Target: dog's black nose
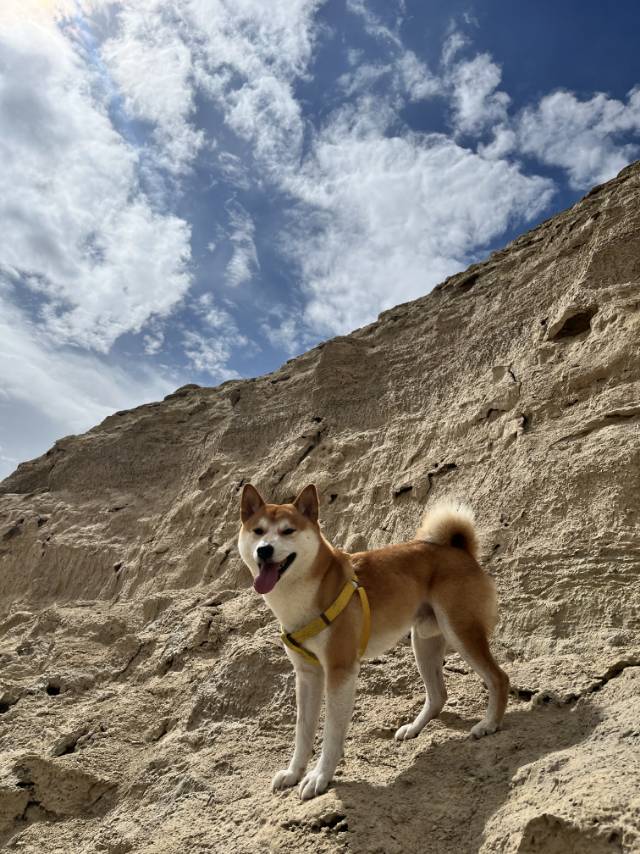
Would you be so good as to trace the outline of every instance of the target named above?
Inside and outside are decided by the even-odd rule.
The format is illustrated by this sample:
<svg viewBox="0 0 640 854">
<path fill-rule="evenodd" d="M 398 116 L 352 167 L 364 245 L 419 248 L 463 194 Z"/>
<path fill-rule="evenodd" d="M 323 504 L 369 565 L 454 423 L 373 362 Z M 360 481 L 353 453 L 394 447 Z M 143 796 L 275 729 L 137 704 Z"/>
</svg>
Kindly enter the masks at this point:
<svg viewBox="0 0 640 854">
<path fill-rule="evenodd" d="M 259 559 L 265 561 L 269 560 L 273 556 L 274 549 L 272 545 L 267 545 L 257 548 L 257 554 Z"/>
</svg>

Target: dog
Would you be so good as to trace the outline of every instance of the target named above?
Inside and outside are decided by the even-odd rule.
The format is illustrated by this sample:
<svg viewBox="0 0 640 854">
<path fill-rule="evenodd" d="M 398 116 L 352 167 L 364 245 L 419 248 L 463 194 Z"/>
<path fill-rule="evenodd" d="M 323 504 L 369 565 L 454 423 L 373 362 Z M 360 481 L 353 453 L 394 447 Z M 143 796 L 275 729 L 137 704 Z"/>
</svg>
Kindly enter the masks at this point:
<svg viewBox="0 0 640 854">
<path fill-rule="evenodd" d="M 274 791 L 299 784 L 299 797 L 305 801 L 326 791 L 342 755 L 346 733 L 352 714 L 360 657 L 378 657 L 411 631 L 412 648 L 426 691 L 425 704 L 415 720 L 398 728 L 395 736 L 399 741 L 416 737 L 430 720 L 438 716 L 447 699 L 443 675 L 444 646 L 454 648 L 480 676 L 488 690 L 488 706 L 484 718 L 471 729 L 471 737 L 478 738 L 495 732 L 500 727 L 508 700 L 509 680 L 490 652 L 489 639 L 497 619 L 497 601 L 494 583 L 478 564 L 478 540 L 471 511 L 465 506 L 442 502 L 426 513 L 412 541 L 350 555 L 332 546 L 323 535 L 318 522 L 319 502 L 315 485 L 307 485 L 291 504 L 267 504 L 253 485 L 245 484 L 241 498 L 241 525 L 238 543 L 240 555 L 253 576 L 253 585 L 281 623 L 283 642 L 296 674 L 297 715 L 294 752 L 288 767 L 275 775 L 271 784 Z M 327 701 L 321 753 L 316 765 L 307 772 L 324 693 Z"/>
</svg>

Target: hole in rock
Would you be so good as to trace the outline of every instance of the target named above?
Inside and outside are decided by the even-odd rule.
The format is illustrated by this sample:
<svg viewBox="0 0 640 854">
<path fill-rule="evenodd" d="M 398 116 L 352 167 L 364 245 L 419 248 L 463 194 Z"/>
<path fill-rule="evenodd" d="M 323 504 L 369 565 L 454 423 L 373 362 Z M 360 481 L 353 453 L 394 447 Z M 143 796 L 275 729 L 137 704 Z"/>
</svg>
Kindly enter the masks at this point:
<svg viewBox="0 0 640 854">
<path fill-rule="evenodd" d="M 46 687 L 46 693 L 50 696 L 56 696 L 61 693 L 61 689 L 60 685 L 55 682 L 49 682 Z"/>
<path fill-rule="evenodd" d="M 557 340 L 576 336 L 591 330 L 591 321 L 597 312 L 597 308 L 593 307 L 583 311 L 577 312 L 566 319 L 561 327 L 554 335 L 550 336 L 551 340 Z"/>
<path fill-rule="evenodd" d="M 458 283 L 457 288 L 460 291 L 465 293 L 472 289 L 477 282 L 478 282 L 480 278 L 479 274 L 475 273 L 463 279 Z"/>
</svg>

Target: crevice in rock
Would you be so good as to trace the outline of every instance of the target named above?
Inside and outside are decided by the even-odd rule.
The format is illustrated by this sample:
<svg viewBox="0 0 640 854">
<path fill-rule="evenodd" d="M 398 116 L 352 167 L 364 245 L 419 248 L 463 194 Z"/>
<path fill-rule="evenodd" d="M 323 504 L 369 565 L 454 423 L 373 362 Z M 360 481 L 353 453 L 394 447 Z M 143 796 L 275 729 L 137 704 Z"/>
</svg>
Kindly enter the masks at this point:
<svg viewBox="0 0 640 854">
<path fill-rule="evenodd" d="M 407 484 L 401 486 L 394 490 L 394 498 L 397 498 L 402 495 L 413 490 L 413 484 Z"/>
<path fill-rule="evenodd" d="M 142 652 L 146 644 L 141 642 L 138 646 L 135 652 L 131 655 L 129 659 L 123 668 L 119 671 L 114 674 L 115 678 L 126 674 L 136 661 Z"/>
<path fill-rule="evenodd" d="M 611 681 L 621 675 L 626 669 L 640 666 L 640 659 L 633 658 L 619 660 L 609 667 L 601 677 L 597 677 L 590 685 L 580 691 L 572 692 L 560 698 L 555 693 L 552 689 L 532 689 L 511 687 L 510 694 L 526 701 L 531 700 L 538 705 L 553 704 L 557 706 L 572 706 L 583 698 L 598 692 Z"/>
<path fill-rule="evenodd" d="M 457 465 L 454 463 L 445 463 L 441 465 L 437 464 L 431 471 L 427 472 L 428 488 L 429 493 L 433 487 L 433 483 L 434 479 L 449 472 L 457 470 Z"/>
<path fill-rule="evenodd" d="M 598 692 L 608 683 L 622 674 L 626 669 L 640 666 L 640 659 L 624 659 L 616 662 L 608 668 L 604 675 L 598 679 L 582 693 L 582 696 Z"/>
<path fill-rule="evenodd" d="M 167 674 L 172 668 L 174 664 L 175 660 L 175 656 L 172 654 L 169 655 L 161 661 L 157 669 L 157 673 L 159 676 L 163 676 Z"/>
<path fill-rule="evenodd" d="M 21 533 L 22 527 L 23 522 L 24 524 L 24 517 L 19 519 L 3 534 L 2 539 L 4 541 L 9 541 L 14 537 Z"/>
<path fill-rule="evenodd" d="M 295 464 L 294 468 L 298 468 L 304 460 L 320 443 L 324 430 L 322 429 L 317 431 L 313 437 L 309 446 L 305 450 L 299 458 Z"/>
<path fill-rule="evenodd" d="M 51 752 L 51 756 L 58 757 L 74 753 L 77 745 L 80 739 L 87 734 L 88 730 L 86 727 L 80 729 L 61 737 L 54 745 Z"/>
<path fill-rule="evenodd" d="M 582 429 L 562 437 L 551 443 L 551 446 L 572 441 L 586 436 L 591 433 L 595 432 L 618 423 L 627 422 L 640 419 L 640 406 L 635 406 L 622 410 L 614 410 L 588 421 Z"/>
</svg>

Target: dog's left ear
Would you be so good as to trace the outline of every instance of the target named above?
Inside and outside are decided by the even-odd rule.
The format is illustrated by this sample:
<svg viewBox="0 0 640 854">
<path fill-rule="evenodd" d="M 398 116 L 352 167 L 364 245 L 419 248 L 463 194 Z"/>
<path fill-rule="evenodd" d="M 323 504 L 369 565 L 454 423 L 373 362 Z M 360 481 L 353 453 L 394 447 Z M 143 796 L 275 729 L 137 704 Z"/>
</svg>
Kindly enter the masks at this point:
<svg viewBox="0 0 640 854">
<path fill-rule="evenodd" d="M 265 503 L 262 497 L 256 488 L 249 483 L 244 486 L 241 498 L 241 519 L 243 523 L 245 522 L 261 509 Z"/>
<path fill-rule="evenodd" d="M 319 501 L 317 491 L 314 484 L 308 484 L 299 494 L 293 503 L 299 512 L 315 524 L 318 520 L 319 510 Z"/>
</svg>

